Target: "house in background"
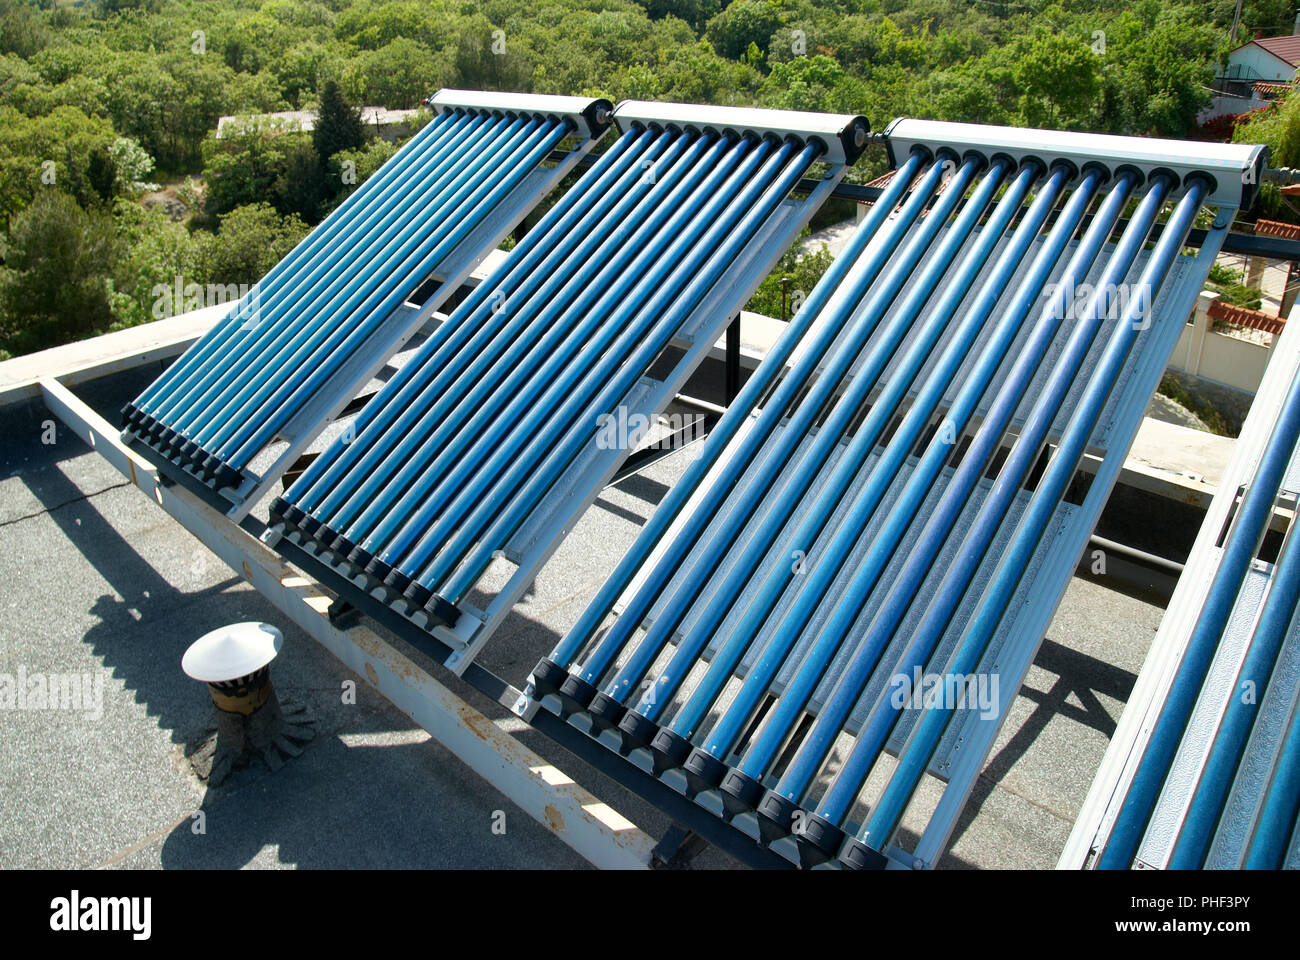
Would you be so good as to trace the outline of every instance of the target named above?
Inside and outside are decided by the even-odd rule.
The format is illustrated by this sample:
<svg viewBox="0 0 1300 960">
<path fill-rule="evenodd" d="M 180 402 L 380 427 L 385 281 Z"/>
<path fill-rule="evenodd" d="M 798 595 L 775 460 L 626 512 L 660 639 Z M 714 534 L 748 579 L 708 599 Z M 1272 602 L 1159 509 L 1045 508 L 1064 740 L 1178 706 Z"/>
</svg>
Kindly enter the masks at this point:
<svg viewBox="0 0 1300 960">
<path fill-rule="evenodd" d="M 1300 63 L 1300 17 L 1297 17 L 1297 34 L 1269 37 L 1258 37 L 1239 46 L 1228 54 L 1228 66 L 1215 79 L 1213 102 L 1197 117 L 1201 124 L 1225 115 L 1246 113 L 1264 106 L 1291 90 Z"/>
<path fill-rule="evenodd" d="M 219 119 L 216 136 L 220 139 L 236 135 L 255 127 L 269 134 L 296 131 L 312 131 L 316 121 L 316 110 L 301 110 L 257 114 L 224 116 Z M 391 109 L 375 106 L 365 106 L 360 108 L 362 122 L 372 128 L 380 138 L 392 142 L 410 134 L 413 121 L 419 111 L 412 109 Z"/>
<path fill-rule="evenodd" d="M 1254 39 L 1229 52 L 1227 68 L 1221 78 L 1224 83 L 1241 85 L 1240 93 L 1247 93 L 1256 82 L 1283 83 L 1292 81 L 1300 64 L 1300 35 L 1288 35 Z"/>
</svg>

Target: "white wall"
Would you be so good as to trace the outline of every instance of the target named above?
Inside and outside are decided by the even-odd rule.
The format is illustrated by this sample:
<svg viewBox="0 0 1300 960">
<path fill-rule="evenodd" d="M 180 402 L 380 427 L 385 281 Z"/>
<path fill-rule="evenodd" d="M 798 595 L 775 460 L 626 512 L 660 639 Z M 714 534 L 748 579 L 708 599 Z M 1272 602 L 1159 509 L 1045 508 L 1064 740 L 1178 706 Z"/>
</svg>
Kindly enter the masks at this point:
<svg viewBox="0 0 1300 960">
<path fill-rule="evenodd" d="M 1256 44 L 1250 43 L 1230 53 L 1227 77 L 1235 79 L 1272 81 L 1283 82 L 1290 81 L 1295 75 L 1297 69 Z"/>
<path fill-rule="evenodd" d="M 1171 368 L 1221 383 L 1253 394 L 1257 391 L 1272 352 L 1272 348 L 1215 332 L 1212 328 L 1213 321 L 1208 316 L 1208 307 L 1219 295 L 1206 291 L 1200 295 L 1191 322 L 1185 325 L 1168 364 Z"/>
</svg>

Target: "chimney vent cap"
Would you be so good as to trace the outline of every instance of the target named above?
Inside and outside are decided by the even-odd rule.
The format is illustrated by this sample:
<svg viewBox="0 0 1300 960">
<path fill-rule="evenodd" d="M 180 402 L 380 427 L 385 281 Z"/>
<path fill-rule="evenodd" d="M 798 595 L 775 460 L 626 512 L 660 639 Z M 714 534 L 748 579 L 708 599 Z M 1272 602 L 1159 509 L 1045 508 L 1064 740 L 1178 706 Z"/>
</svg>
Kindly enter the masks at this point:
<svg viewBox="0 0 1300 960">
<path fill-rule="evenodd" d="M 207 683 L 218 683 L 237 679 L 253 673 L 270 663 L 277 655 L 283 643 L 283 637 L 280 631 L 270 624 L 252 621 L 223 626 L 202 636 L 187 649 L 182 659 L 182 669 L 189 677 Z"/>
</svg>

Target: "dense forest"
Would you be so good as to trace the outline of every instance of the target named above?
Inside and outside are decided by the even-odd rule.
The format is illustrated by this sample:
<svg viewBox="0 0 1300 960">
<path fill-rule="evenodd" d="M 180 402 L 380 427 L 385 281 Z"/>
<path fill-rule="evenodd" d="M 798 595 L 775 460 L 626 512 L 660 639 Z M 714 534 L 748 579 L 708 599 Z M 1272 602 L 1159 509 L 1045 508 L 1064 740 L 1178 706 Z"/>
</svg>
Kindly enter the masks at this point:
<svg viewBox="0 0 1300 960">
<path fill-rule="evenodd" d="M 357 105 L 409 108 L 444 86 L 863 113 L 877 129 L 898 115 L 1155 136 L 1197 136 L 1196 116 L 1211 96 L 1207 87 L 1226 56 L 1236 2 L 913 0 L 490 0 L 323 0 L 0 0 L 0 358 L 154 319 L 195 304 L 161 304 L 155 290 L 184 285 L 251 284 L 396 149 L 361 124 Z M 1234 135 L 1273 144 L 1277 163 L 1300 164 L 1300 105 L 1281 104 L 1242 122 Z M 1246 0 L 1241 14 L 1241 37 L 1292 32 L 1296 10 L 1287 0 Z M 251 121 L 218 140 L 219 117 L 287 110 L 318 110 L 320 120 L 310 133 Z M 884 169 L 879 151 L 869 151 L 852 175 L 861 181 Z"/>
</svg>

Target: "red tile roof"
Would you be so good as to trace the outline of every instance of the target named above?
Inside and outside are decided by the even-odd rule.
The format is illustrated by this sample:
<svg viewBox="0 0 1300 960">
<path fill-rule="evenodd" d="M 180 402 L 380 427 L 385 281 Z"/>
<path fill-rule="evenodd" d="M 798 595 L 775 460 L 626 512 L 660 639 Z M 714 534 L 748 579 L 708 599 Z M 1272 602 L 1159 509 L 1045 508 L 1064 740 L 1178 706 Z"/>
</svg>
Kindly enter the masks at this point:
<svg viewBox="0 0 1300 960">
<path fill-rule="evenodd" d="M 1208 308 L 1208 315 L 1213 319 L 1237 326 L 1265 331 L 1276 335 L 1281 333 L 1285 325 L 1285 321 L 1262 312 L 1243 307 L 1226 304 L 1216 299 Z"/>
<path fill-rule="evenodd" d="M 1273 82 L 1261 81 L 1253 84 L 1253 91 L 1256 96 L 1262 97 L 1274 94 L 1278 94 L 1289 93 L 1293 88 L 1295 84 L 1288 82 Z"/>
<path fill-rule="evenodd" d="M 1300 35 L 1285 35 L 1276 37 L 1260 38 L 1252 41 L 1277 57 L 1292 65 L 1300 65 Z"/>
<path fill-rule="evenodd" d="M 1262 219 L 1257 219 L 1255 226 L 1255 234 L 1290 239 L 1300 239 L 1300 226 L 1292 224 Z"/>
</svg>

